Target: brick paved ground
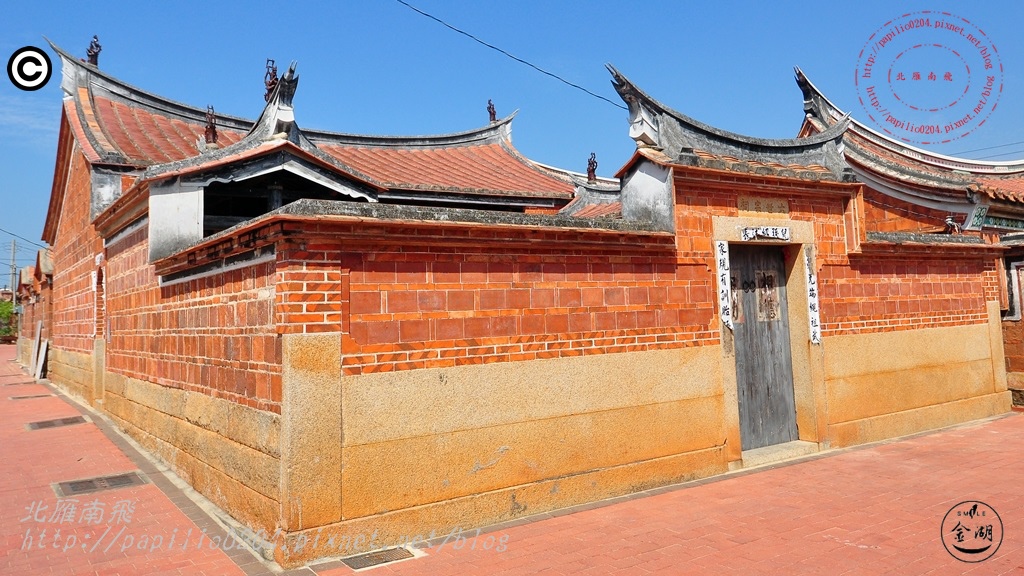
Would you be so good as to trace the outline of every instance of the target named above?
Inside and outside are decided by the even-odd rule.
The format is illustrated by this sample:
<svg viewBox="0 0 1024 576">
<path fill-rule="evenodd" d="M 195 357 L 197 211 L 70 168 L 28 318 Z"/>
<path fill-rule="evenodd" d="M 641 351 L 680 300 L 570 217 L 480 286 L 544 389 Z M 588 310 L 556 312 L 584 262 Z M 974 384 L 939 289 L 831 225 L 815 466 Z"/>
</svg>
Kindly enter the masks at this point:
<svg viewBox="0 0 1024 576">
<path fill-rule="evenodd" d="M 821 455 L 798 463 L 720 477 L 557 515 L 548 515 L 435 544 L 419 558 L 370 569 L 369 574 L 430 575 L 507 574 L 1002 574 L 1024 570 L 1024 416 L 1015 415 L 887 443 Z M 196 533 L 221 534 L 220 528 L 157 470 L 101 422 L 28 432 L 26 422 L 77 415 L 80 409 L 58 397 L 11 400 L 11 396 L 52 393 L 48 387 L 31 383 L 12 362 L 13 346 L 0 347 L 0 574 L 267 574 L 271 570 L 246 552 L 194 547 Z M 980 500 L 992 506 L 1001 516 L 1006 535 L 996 555 L 982 563 L 965 564 L 948 555 L 940 540 L 940 523 L 951 506 L 963 500 Z M 73 522 L 50 521 L 57 501 L 50 483 L 141 469 L 154 483 L 82 497 Z M 288 573 L 330 576 L 354 573 L 336 561 Z M 106 516 L 99 525 L 81 522 L 81 514 L 94 499 L 104 504 Z M 115 505 L 128 500 L 135 505 L 129 522 L 108 522 Z M 188 550 L 180 550 L 181 537 L 193 530 Z M 150 551 L 158 534 L 164 541 Z M 149 540 L 142 551 L 138 546 L 143 537 Z M 167 546 L 173 534 L 178 546 Z"/>
</svg>

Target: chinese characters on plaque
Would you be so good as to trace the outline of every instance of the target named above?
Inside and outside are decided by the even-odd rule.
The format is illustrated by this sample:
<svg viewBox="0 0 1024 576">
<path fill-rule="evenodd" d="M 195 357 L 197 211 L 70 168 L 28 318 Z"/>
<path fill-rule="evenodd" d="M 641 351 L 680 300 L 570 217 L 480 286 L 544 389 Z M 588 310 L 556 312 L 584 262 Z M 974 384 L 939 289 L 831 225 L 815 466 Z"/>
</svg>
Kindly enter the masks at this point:
<svg viewBox="0 0 1024 576">
<path fill-rule="evenodd" d="M 741 232 L 741 237 L 743 241 L 751 241 L 759 238 L 789 241 L 791 237 L 790 232 L 790 228 L 786 227 L 770 226 L 761 226 L 759 227 L 744 227 Z"/>
<path fill-rule="evenodd" d="M 810 333 L 810 339 L 813 344 L 821 344 L 821 338 L 820 316 L 819 305 L 819 293 L 814 264 L 815 265 L 811 247 L 809 246 L 805 248 L 805 257 L 807 274 L 808 308 L 808 313 Z"/>
<path fill-rule="evenodd" d="M 762 214 L 766 213 L 773 214 L 789 214 L 789 209 L 788 200 L 779 198 L 762 198 L 746 196 L 739 196 L 737 202 L 737 207 L 740 212 L 745 213 L 757 213 Z"/>
<path fill-rule="evenodd" d="M 720 314 L 722 322 L 731 332 L 733 330 L 733 326 L 731 310 L 730 306 L 732 301 L 728 243 L 727 241 L 715 241 L 715 255 L 717 267 L 717 280 Z"/>
</svg>

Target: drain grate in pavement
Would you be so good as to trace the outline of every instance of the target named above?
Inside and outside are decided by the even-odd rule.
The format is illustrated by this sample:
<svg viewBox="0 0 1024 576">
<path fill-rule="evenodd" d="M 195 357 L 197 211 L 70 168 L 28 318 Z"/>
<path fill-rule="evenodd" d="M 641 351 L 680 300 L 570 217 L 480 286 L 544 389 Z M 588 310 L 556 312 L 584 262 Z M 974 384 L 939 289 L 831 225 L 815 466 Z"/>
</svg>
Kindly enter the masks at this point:
<svg viewBox="0 0 1024 576">
<path fill-rule="evenodd" d="M 376 566 L 383 564 L 415 557 L 412 553 L 404 548 L 398 547 L 349 557 L 340 560 L 345 564 L 352 569 L 356 570 Z"/>
<path fill-rule="evenodd" d="M 71 425 L 85 423 L 86 419 L 80 416 L 64 418 L 27 423 L 26 425 L 29 430 L 35 430 L 51 428 Z"/>
<path fill-rule="evenodd" d="M 9 399 L 14 400 L 19 400 L 35 398 L 50 397 L 54 394 L 36 394 L 33 395 L 10 396 Z"/>
<path fill-rule="evenodd" d="M 63 482 L 55 484 L 55 490 L 60 497 L 77 495 L 125 487 L 145 484 L 146 480 L 137 473 L 132 473 L 113 475 L 73 481 Z"/>
</svg>

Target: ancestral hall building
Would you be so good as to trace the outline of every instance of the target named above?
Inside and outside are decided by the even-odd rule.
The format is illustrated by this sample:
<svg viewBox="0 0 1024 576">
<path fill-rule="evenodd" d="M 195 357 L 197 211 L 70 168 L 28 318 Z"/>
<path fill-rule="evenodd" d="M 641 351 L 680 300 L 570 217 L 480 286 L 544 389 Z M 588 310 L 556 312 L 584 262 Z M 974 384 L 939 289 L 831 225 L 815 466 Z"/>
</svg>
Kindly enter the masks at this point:
<svg viewBox="0 0 1024 576">
<path fill-rule="evenodd" d="M 19 344 L 20 359 L 28 364 L 37 335 L 48 342 L 48 378 L 103 412 L 236 521 L 271 535 L 280 529 L 272 554 L 285 567 L 340 553 L 326 544 L 376 533 L 380 545 L 416 534 L 477 526 L 723 472 L 758 461 L 761 447 L 781 445 L 805 452 L 878 440 L 1002 413 L 1010 408 L 1001 321 L 1019 311 L 1018 281 L 1007 282 L 1005 258 L 1016 252 L 1005 224 L 1024 217 L 1022 165 L 959 165 L 888 140 L 839 112 L 799 74 L 807 118 L 796 139 L 754 139 L 707 126 L 663 105 L 612 69 L 615 86 L 631 110 L 629 132 L 638 149 L 612 180 L 552 168 L 524 158 L 511 144 L 511 118 L 494 119 L 480 129 L 434 137 L 384 138 L 300 129 L 293 99 L 299 82 L 293 68 L 272 80 L 262 116 L 249 121 L 179 104 L 136 88 L 54 47 L 62 59 L 64 99 L 53 188 L 43 238 L 51 247 L 52 263 L 36 265 L 25 293 L 46 288 L 52 313 L 27 307 Z"/>
</svg>

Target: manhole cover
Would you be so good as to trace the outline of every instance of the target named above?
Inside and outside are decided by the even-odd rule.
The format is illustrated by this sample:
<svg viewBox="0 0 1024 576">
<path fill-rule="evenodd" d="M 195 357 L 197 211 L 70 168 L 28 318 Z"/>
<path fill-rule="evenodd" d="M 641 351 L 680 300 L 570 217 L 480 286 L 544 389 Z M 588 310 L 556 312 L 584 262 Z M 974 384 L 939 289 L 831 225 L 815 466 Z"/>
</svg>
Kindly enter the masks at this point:
<svg viewBox="0 0 1024 576">
<path fill-rule="evenodd" d="M 130 473 L 57 483 L 54 487 L 55 491 L 59 497 L 71 496 L 119 488 L 129 486 L 146 484 L 146 480 L 137 473 Z"/>
<path fill-rule="evenodd" d="M 58 427 L 84 423 L 87 421 L 83 416 L 76 416 L 72 417 L 58 419 L 41 421 L 29 423 L 26 425 L 29 430 L 35 430 Z"/>
<path fill-rule="evenodd" d="M 341 560 L 346 565 L 355 570 L 377 566 L 383 564 L 411 558 L 415 557 L 411 552 L 404 548 L 398 547 L 349 557 Z"/>
</svg>

